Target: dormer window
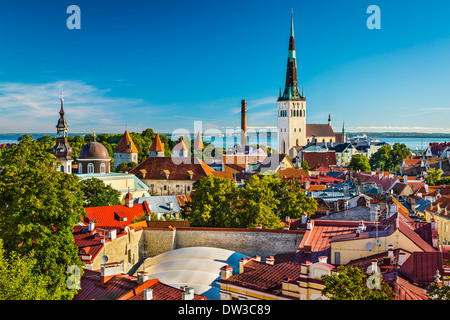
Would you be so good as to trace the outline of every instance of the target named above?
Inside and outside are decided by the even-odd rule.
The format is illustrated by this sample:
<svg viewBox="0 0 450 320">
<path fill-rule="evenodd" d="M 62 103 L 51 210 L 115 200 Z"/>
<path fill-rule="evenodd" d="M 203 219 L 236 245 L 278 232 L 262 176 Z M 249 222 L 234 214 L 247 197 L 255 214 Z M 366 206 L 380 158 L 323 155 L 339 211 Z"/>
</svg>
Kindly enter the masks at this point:
<svg viewBox="0 0 450 320">
<path fill-rule="evenodd" d="M 170 173 L 170 171 L 168 170 L 163 170 L 161 173 L 163 181 L 164 180 L 168 180 Z"/>
<path fill-rule="evenodd" d="M 194 174 L 192 170 L 190 170 L 186 172 L 186 179 L 188 180 L 192 180 L 193 176 L 193 174 Z"/>
</svg>

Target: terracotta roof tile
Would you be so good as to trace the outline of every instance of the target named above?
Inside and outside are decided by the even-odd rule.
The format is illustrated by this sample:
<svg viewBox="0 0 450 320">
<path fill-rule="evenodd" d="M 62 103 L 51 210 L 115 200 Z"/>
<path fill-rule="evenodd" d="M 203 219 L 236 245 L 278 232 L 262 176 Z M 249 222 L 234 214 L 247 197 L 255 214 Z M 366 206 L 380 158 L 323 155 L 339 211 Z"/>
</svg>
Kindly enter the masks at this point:
<svg viewBox="0 0 450 320">
<path fill-rule="evenodd" d="M 336 163 L 336 159 L 335 152 L 333 151 L 327 151 L 325 152 L 302 152 L 301 155 L 301 161 L 307 161 L 309 167 L 312 169 L 319 167 L 325 167 L 334 166 L 338 163 Z"/>
<path fill-rule="evenodd" d="M 119 142 L 114 150 L 114 153 L 138 153 L 138 151 L 128 131 L 125 131 Z"/>
<path fill-rule="evenodd" d="M 272 265 L 262 262 L 251 260 L 244 265 L 244 272 L 230 277 L 226 280 L 220 280 L 220 282 L 231 283 L 239 285 L 246 288 L 264 291 L 274 294 L 281 294 L 281 281 L 288 278 L 295 279 L 299 277 L 301 273 L 301 264 L 289 261 Z"/>
<path fill-rule="evenodd" d="M 109 206 L 93 207 L 85 207 L 86 216 L 83 220 L 87 223 L 93 220 L 97 220 L 96 226 L 103 227 L 123 227 L 131 224 L 134 218 L 139 218 L 146 214 L 148 209 L 147 203 L 145 201 L 140 204 L 133 204 L 132 208 L 124 205 Z M 126 218 L 126 220 L 122 219 Z"/>
<path fill-rule="evenodd" d="M 150 145 L 149 151 L 154 151 L 159 152 L 164 151 L 164 146 L 161 141 L 158 133 L 155 138 L 152 142 L 151 147 Z"/>
</svg>

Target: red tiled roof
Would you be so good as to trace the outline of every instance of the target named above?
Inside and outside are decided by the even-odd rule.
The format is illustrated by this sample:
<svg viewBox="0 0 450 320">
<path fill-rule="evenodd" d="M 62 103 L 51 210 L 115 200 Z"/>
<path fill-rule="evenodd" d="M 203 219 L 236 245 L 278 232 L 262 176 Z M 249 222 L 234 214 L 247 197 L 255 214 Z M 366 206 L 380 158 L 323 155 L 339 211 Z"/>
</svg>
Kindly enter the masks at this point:
<svg viewBox="0 0 450 320">
<path fill-rule="evenodd" d="M 394 284 L 394 292 L 396 295 L 395 300 L 429 300 L 427 295 L 425 289 L 411 282 L 399 275 L 396 282 Z"/>
<path fill-rule="evenodd" d="M 407 259 L 399 269 L 399 271 L 410 279 L 416 282 L 421 283 L 430 283 L 434 281 L 437 269 L 442 276 L 443 272 L 443 263 L 442 252 L 435 251 L 433 252 L 413 252 L 411 256 Z"/>
<path fill-rule="evenodd" d="M 81 277 L 81 288 L 75 296 L 73 300 L 143 300 L 143 290 L 148 288 L 153 289 L 153 300 L 181 300 L 182 294 L 182 290 L 173 287 L 160 282 L 158 279 L 151 279 L 142 284 L 137 283 L 136 277 L 121 274 L 114 276 L 103 285 L 101 283 L 101 275 L 100 271 L 84 268 L 84 273 Z M 205 300 L 205 297 L 194 293 L 194 300 Z"/>
<path fill-rule="evenodd" d="M 359 225 L 359 221 L 346 221 L 324 220 L 312 220 L 312 230 L 307 230 L 301 242 L 294 261 L 303 263 L 307 261 L 318 262 L 320 256 L 326 256 L 330 259 L 331 249 L 330 239 L 334 236 L 352 234 L 356 231 Z M 310 246 L 310 250 L 306 250 L 305 246 Z"/>
<path fill-rule="evenodd" d="M 134 204 L 131 208 L 124 205 L 107 206 L 95 207 L 85 207 L 86 216 L 84 219 L 85 223 L 93 220 L 97 220 L 96 226 L 103 227 L 122 227 L 131 224 L 134 218 L 140 218 L 147 213 L 150 212 L 148 205 L 146 201 L 142 203 Z M 120 219 L 126 218 L 126 222 Z"/>
<path fill-rule="evenodd" d="M 301 161 L 307 161 L 309 167 L 312 169 L 319 167 L 324 167 L 335 166 L 336 164 L 336 156 L 334 151 L 327 151 L 325 152 L 302 152 L 301 155 Z"/>
<path fill-rule="evenodd" d="M 327 124 L 306 124 L 306 137 L 312 137 L 314 136 L 318 138 L 321 137 L 335 137 L 335 134 L 331 126 Z"/>
<path fill-rule="evenodd" d="M 192 180 L 197 180 L 204 176 L 211 174 L 215 171 L 200 159 L 189 157 L 177 157 L 176 161 L 170 157 L 149 157 L 129 172 L 135 174 L 140 178 L 141 178 L 140 170 L 146 170 L 145 178 L 141 179 L 162 180 L 161 172 L 167 169 L 170 173 L 167 180 L 186 180 L 187 171 L 193 171 Z"/>
<path fill-rule="evenodd" d="M 244 265 L 244 272 L 230 277 L 226 280 L 219 280 L 219 282 L 236 284 L 246 288 L 267 292 L 278 295 L 281 294 L 281 281 L 287 278 L 296 279 L 301 275 L 301 264 L 289 261 L 272 265 L 262 262 L 251 260 Z"/>
</svg>

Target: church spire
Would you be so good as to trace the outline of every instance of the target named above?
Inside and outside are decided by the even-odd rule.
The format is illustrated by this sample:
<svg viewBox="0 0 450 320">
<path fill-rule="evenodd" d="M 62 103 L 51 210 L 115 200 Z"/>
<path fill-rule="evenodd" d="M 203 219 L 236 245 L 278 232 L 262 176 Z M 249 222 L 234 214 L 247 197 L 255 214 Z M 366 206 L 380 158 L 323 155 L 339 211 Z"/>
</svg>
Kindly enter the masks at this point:
<svg viewBox="0 0 450 320">
<path fill-rule="evenodd" d="M 299 93 L 297 74 L 297 67 L 295 47 L 294 32 L 293 11 L 291 11 L 291 21 L 290 32 L 289 45 L 287 66 L 285 87 L 283 95 L 278 100 L 305 100 L 303 96 Z"/>
</svg>

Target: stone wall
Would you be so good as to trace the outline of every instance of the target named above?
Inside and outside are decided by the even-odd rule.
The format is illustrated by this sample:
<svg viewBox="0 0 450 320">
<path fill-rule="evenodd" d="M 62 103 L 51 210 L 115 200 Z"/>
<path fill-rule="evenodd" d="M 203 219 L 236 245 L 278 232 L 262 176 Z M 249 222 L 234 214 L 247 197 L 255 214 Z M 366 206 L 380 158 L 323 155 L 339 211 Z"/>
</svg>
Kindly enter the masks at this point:
<svg viewBox="0 0 450 320">
<path fill-rule="evenodd" d="M 171 250 L 189 247 L 215 247 L 234 251 L 251 256 L 258 255 L 264 258 L 265 257 L 282 253 L 292 253 L 296 251 L 304 235 L 304 231 L 241 229 L 211 228 L 179 228 L 174 230 L 165 228 L 144 228 L 145 240 L 148 245 L 146 257 L 152 257 Z"/>
</svg>

